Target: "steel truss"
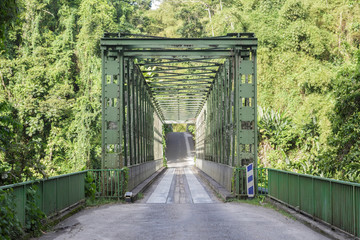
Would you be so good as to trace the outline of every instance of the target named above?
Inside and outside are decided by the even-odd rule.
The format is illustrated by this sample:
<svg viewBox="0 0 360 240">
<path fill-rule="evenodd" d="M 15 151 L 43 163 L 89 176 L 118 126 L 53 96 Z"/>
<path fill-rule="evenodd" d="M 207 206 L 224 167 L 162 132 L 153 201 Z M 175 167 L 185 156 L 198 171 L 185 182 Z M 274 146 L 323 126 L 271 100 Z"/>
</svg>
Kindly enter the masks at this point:
<svg viewBox="0 0 360 240">
<path fill-rule="evenodd" d="M 139 37 L 121 34 L 107 34 L 101 39 L 102 61 L 102 109 L 103 113 L 102 132 L 102 168 L 119 168 L 162 158 L 161 138 L 162 134 L 162 124 L 176 121 L 181 122 L 196 123 L 196 158 L 213 161 L 233 166 L 241 166 L 252 162 L 256 163 L 257 142 L 256 107 L 256 56 L 257 40 L 251 32 L 243 34 L 229 34 L 223 37 L 182 39 L 147 37 Z"/>
</svg>

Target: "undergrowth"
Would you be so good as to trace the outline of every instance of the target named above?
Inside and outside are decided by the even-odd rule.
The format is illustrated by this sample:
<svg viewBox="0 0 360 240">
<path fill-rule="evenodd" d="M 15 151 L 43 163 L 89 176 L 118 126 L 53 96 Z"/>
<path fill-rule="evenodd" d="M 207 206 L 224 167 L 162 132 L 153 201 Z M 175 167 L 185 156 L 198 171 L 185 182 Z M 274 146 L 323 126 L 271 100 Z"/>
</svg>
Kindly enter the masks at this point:
<svg viewBox="0 0 360 240">
<path fill-rule="evenodd" d="M 94 199 L 86 199 L 86 206 L 89 207 L 93 207 L 100 206 L 108 204 L 124 203 L 126 202 L 122 199 L 112 198 L 96 198 Z"/>
</svg>

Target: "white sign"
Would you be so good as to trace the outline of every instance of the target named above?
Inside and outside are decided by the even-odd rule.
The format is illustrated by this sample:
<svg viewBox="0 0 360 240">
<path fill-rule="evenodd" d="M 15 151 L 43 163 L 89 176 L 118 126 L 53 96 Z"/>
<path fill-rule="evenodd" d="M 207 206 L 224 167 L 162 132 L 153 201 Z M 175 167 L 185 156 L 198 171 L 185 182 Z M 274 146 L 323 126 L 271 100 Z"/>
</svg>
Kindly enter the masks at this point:
<svg viewBox="0 0 360 240">
<path fill-rule="evenodd" d="M 249 198 L 251 198 L 255 196 L 254 189 L 254 183 L 253 168 L 253 164 L 251 163 L 246 167 L 246 171 L 247 187 L 247 194 Z"/>
</svg>

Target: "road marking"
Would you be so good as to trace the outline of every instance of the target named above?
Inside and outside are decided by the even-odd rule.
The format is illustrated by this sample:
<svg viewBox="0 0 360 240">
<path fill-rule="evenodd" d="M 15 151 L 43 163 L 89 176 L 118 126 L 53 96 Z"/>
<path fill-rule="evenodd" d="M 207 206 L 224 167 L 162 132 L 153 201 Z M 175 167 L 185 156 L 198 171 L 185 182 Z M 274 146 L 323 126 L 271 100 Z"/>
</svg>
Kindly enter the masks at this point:
<svg viewBox="0 0 360 240">
<path fill-rule="evenodd" d="M 169 193 L 172 181 L 174 174 L 175 168 L 171 168 L 173 169 L 168 169 L 168 170 L 165 175 L 147 201 L 147 203 L 166 203 Z"/>
<path fill-rule="evenodd" d="M 211 203 L 213 202 L 201 184 L 197 179 L 189 168 L 185 168 L 184 170 L 190 190 L 193 202 L 194 203 Z"/>
</svg>

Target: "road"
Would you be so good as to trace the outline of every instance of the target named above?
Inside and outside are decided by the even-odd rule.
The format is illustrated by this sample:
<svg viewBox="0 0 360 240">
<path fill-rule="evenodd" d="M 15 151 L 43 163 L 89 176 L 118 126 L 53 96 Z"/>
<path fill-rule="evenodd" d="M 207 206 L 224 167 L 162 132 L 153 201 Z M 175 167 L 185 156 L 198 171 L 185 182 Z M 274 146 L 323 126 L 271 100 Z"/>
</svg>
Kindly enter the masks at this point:
<svg viewBox="0 0 360 240">
<path fill-rule="evenodd" d="M 65 239 L 92 240 L 102 239 L 106 240 L 121 239 L 152 239 L 156 240 L 169 239 L 175 240 L 179 239 L 229 239 L 244 240 L 267 239 L 271 240 L 288 239 L 320 239 L 329 239 L 304 225 L 272 209 L 248 204 L 235 202 L 225 203 L 221 202 L 201 180 L 193 169 L 193 158 L 194 144 L 189 133 L 170 133 L 167 138 L 167 147 L 168 169 L 144 194 L 144 198 L 133 204 L 111 204 L 98 207 L 88 208 L 74 215 L 57 225 L 53 231 L 41 236 L 40 240 L 54 239 L 59 240 Z"/>
</svg>

